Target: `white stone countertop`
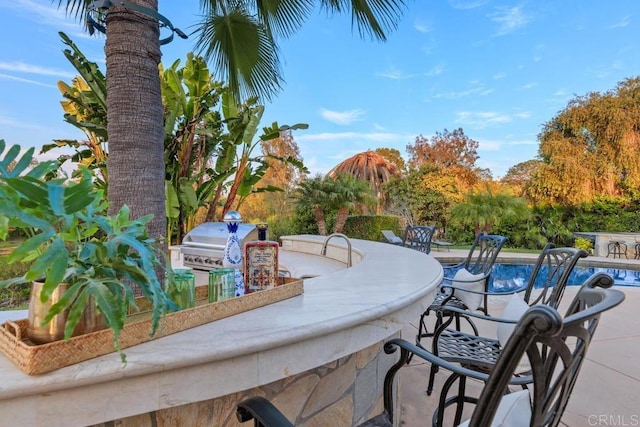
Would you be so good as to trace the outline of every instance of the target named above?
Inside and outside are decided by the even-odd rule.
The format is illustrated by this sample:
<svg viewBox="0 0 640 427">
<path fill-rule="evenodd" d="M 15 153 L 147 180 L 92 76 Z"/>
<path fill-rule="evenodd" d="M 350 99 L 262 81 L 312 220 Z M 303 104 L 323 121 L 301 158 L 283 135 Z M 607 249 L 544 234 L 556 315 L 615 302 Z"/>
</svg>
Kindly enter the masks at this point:
<svg viewBox="0 0 640 427">
<path fill-rule="evenodd" d="M 88 425 L 160 409 L 213 398 L 263 385 L 325 364 L 386 339 L 417 318 L 426 307 L 442 276 L 441 264 L 429 255 L 397 246 L 361 240 L 352 240 L 353 267 L 345 268 L 346 245 L 344 240 L 332 238 L 326 255 L 334 261 L 318 260 L 324 237 L 304 235 L 283 237 L 282 259 L 292 271 L 321 276 L 305 280 L 303 295 L 125 349 L 127 364 L 123 366 L 116 352 L 38 376 L 26 375 L 0 354 L 0 425 L 63 426 Z"/>
</svg>

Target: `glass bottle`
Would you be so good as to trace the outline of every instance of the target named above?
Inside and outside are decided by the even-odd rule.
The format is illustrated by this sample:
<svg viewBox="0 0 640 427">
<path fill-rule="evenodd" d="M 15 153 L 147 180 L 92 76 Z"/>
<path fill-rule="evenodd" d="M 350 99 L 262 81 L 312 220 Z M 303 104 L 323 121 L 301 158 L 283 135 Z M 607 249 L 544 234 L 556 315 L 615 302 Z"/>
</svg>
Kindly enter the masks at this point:
<svg viewBox="0 0 640 427">
<path fill-rule="evenodd" d="M 245 294 L 245 289 L 242 271 L 243 271 L 242 262 L 243 264 L 242 251 L 237 233 L 239 225 L 242 221 L 241 215 L 236 211 L 230 211 L 226 213 L 223 220 L 227 225 L 228 232 L 229 232 L 223 255 L 223 267 L 228 268 L 233 268 L 235 271 L 235 296 L 241 296 Z"/>
<path fill-rule="evenodd" d="M 278 260 L 279 246 L 277 242 L 267 240 L 268 224 L 257 224 L 258 234 L 258 241 L 246 242 L 245 249 L 245 268 L 244 272 L 245 280 L 245 288 L 247 293 L 274 288 L 277 284 L 278 274 Z"/>
</svg>

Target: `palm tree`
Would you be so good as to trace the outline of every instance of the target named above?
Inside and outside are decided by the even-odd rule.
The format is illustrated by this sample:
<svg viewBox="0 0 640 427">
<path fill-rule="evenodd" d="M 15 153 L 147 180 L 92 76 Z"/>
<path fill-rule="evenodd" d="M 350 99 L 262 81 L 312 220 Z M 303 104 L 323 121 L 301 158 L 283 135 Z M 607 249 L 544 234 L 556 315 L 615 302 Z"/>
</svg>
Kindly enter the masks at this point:
<svg viewBox="0 0 640 427">
<path fill-rule="evenodd" d="M 317 175 L 312 178 L 303 180 L 294 191 L 293 198 L 297 199 L 297 204 L 304 208 L 312 211 L 317 224 L 320 235 L 327 235 L 327 227 L 324 209 L 329 203 L 329 197 L 324 179 L 321 175 Z"/>
<path fill-rule="evenodd" d="M 383 190 L 383 185 L 393 177 L 399 177 L 401 173 L 397 165 L 391 162 L 381 155 L 373 151 L 369 150 L 368 151 L 357 154 L 345 160 L 337 165 L 327 173 L 328 177 L 335 178 L 340 175 L 348 175 L 363 181 L 368 182 L 377 199 L 377 211 L 379 212 L 384 204 L 386 196 Z"/>
<path fill-rule="evenodd" d="M 160 238 L 166 234 L 166 218 L 165 211 L 162 104 L 158 68 L 161 57 L 157 16 L 158 0 L 128 0 L 129 8 L 114 0 L 105 12 L 106 38 L 105 46 L 107 73 L 107 112 L 110 155 L 108 159 L 110 213 L 116 213 L 122 205 L 128 204 L 134 218 L 150 213 L 155 217 L 149 225 L 149 235 Z M 281 86 L 281 73 L 276 38 L 292 35 L 310 14 L 316 4 L 332 14 L 350 11 L 362 37 L 367 33 L 380 40 L 385 40 L 386 32 L 396 27 L 406 0 L 370 0 L 350 3 L 332 0 L 303 1 L 291 0 L 200 0 L 206 18 L 198 26 L 198 46 L 209 60 L 213 61 L 216 74 L 226 79 L 238 102 L 246 95 L 256 95 L 268 98 L 274 95 Z M 58 6 L 64 6 L 67 13 L 83 20 L 91 4 L 91 0 L 58 0 Z"/>
<path fill-rule="evenodd" d="M 339 175 L 334 179 L 327 179 L 327 186 L 330 191 L 330 201 L 337 209 L 336 222 L 334 228 L 334 232 L 342 232 L 344 226 L 346 222 L 349 212 L 360 207 L 365 206 L 375 200 L 373 193 L 367 182 L 356 178 L 350 175 Z"/>
<path fill-rule="evenodd" d="M 521 220 L 526 220 L 530 215 L 530 210 L 525 199 L 502 192 L 495 193 L 487 186 L 484 191 L 467 194 L 463 202 L 453 207 L 451 213 L 452 221 L 462 224 L 473 225 L 475 234 L 482 232 L 489 233 L 494 225 L 499 224 L 501 220 L 507 217 L 511 217 Z"/>
</svg>

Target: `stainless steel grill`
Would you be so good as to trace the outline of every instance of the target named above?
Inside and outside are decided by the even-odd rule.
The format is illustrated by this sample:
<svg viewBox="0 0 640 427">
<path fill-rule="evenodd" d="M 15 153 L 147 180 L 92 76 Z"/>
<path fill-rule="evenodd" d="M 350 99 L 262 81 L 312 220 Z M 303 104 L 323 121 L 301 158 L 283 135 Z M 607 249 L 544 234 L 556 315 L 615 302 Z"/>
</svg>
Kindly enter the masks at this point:
<svg viewBox="0 0 640 427">
<path fill-rule="evenodd" d="M 184 267 L 193 269 L 196 276 L 196 283 L 206 283 L 208 279 L 208 273 L 211 269 L 222 267 L 222 262 L 224 250 L 228 236 L 227 224 L 223 222 L 211 222 L 204 223 L 192 229 L 185 237 L 180 248 L 182 254 Z M 258 232 L 255 224 L 247 224 L 241 223 L 238 227 L 237 235 L 242 249 L 247 241 L 258 240 Z"/>
</svg>

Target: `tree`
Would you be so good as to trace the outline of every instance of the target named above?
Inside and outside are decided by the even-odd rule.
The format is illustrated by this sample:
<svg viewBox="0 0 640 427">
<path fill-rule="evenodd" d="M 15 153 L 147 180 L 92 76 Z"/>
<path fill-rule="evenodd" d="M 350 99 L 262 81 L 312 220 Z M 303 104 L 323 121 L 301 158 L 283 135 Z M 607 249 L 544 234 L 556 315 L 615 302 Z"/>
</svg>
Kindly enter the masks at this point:
<svg viewBox="0 0 640 427">
<path fill-rule="evenodd" d="M 319 174 L 311 178 L 303 180 L 295 191 L 293 196 L 297 201 L 297 206 L 302 209 L 313 212 L 314 217 L 316 221 L 320 235 L 327 235 L 327 229 L 326 218 L 324 209 L 328 204 L 328 198 L 324 178 Z"/>
<path fill-rule="evenodd" d="M 396 166 L 401 173 L 404 173 L 406 169 L 406 163 L 401 154 L 399 150 L 392 148 L 386 148 L 378 148 L 374 150 L 374 152 L 386 158 L 387 160 L 396 165 Z"/>
<path fill-rule="evenodd" d="M 341 232 L 350 211 L 365 206 L 374 200 L 372 192 L 367 182 L 360 180 L 348 175 L 339 175 L 334 178 L 328 177 L 323 178 L 319 173 L 314 177 L 301 181 L 294 193 L 294 197 L 297 201 L 297 207 L 313 212 L 320 235 L 328 235 L 327 218 L 332 215 L 336 216 L 334 232 Z"/>
<path fill-rule="evenodd" d="M 383 156 L 370 150 L 355 155 L 338 164 L 327 173 L 327 177 L 336 178 L 341 175 L 348 175 L 363 181 L 368 182 L 377 200 L 377 212 L 381 211 L 387 198 L 382 186 L 393 177 L 400 177 L 400 171 L 395 164 L 389 161 Z"/>
<path fill-rule="evenodd" d="M 431 165 L 425 165 L 417 169 L 410 170 L 405 177 L 391 181 L 386 187 L 390 202 L 386 210 L 390 212 L 404 217 L 407 223 L 414 224 L 434 224 L 444 233 L 447 227 L 449 212 L 451 205 L 462 200 L 462 195 L 455 175 L 448 173 L 444 173 L 442 168 Z"/>
<path fill-rule="evenodd" d="M 161 58 L 158 21 L 149 18 L 158 12 L 158 0 L 130 0 L 136 10 L 130 9 L 117 2 L 98 15 L 105 16 L 106 34 L 105 48 L 107 71 L 107 113 L 110 156 L 107 161 L 110 190 L 108 194 L 110 213 L 115 213 L 124 205 L 129 205 L 133 219 L 148 214 L 155 215 L 149 225 L 149 234 L 153 237 L 163 237 L 166 233 L 162 105 L 158 67 Z M 269 98 L 280 86 L 280 71 L 275 40 L 281 35 L 293 35 L 316 2 L 285 1 L 275 6 L 270 2 L 225 0 L 203 1 L 199 3 L 205 12 L 204 22 L 200 23 L 198 45 L 214 63 L 216 71 L 227 70 L 220 75 L 226 77 L 238 101 L 241 93 L 255 93 Z M 352 3 L 349 8 L 340 2 L 320 0 L 321 5 L 332 14 L 349 10 L 362 35 L 366 32 L 383 41 L 387 31 L 394 28 L 398 21 L 404 4 L 404 0 L 381 0 L 372 5 L 365 2 Z M 85 21 L 86 12 L 97 3 L 86 0 L 58 0 L 58 6 L 64 5 L 67 12 Z"/>
<path fill-rule="evenodd" d="M 519 163 L 509 168 L 504 176 L 501 181 L 508 184 L 522 186 L 530 180 L 542 162 L 534 159 Z"/>
<path fill-rule="evenodd" d="M 509 168 L 501 181 L 502 182 L 511 186 L 520 196 L 524 196 L 526 191 L 526 187 L 536 173 L 542 162 L 534 159 L 519 163 Z"/>
<path fill-rule="evenodd" d="M 442 134 L 438 132 L 429 139 L 421 135 L 416 138 L 414 145 L 408 145 L 407 150 L 409 154 L 409 168 L 416 169 L 428 164 L 437 168 L 444 174 L 450 174 L 455 177 L 461 191 L 468 191 L 481 180 L 485 171 L 477 167 L 475 163 L 479 157 L 477 151 L 479 143 L 465 135 L 462 127 L 450 132 L 446 128 Z"/>
<path fill-rule="evenodd" d="M 276 216 L 280 218 L 289 216 L 293 213 L 291 199 L 292 194 L 302 177 L 301 170 L 290 163 L 282 160 L 290 158 L 302 163 L 302 159 L 299 148 L 294 139 L 292 129 L 281 131 L 279 137 L 269 141 L 261 141 L 262 155 L 269 166 L 260 183 L 260 188 L 254 190 L 244 203 L 241 211 L 243 218 L 252 219 L 260 219 L 260 221 L 268 221 L 269 217 Z M 282 191 L 265 191 L 270 188 L 276 188 Z"/>
<path fill-rule="evenodd" d="M 431 164 L 444 167 L 459 166 L 463 168 L 471 170 L 475 168 L 475 163 L 478 158 L 477 151 L 479 143 L 465 135 L 462 128 L 458 128 L 450 133 L 446 128 L 443 133 L 437 132 L 429 139 L 421 135 L 416 138 L 414 145 L 408 145 L 407 150 L 410 155 L 409 165 L 413 168 L 419 167 L 425 164 Z"/>
<path fill-rule="evenodd" d="M 332 207 L 337 208 L 336 219 L 334 231 L 338 233 L 342 232 L 349 213 L 353 210 L 364 207 L 376 199 L 368 182 L 347 174 L 340 174 L 333 178 L 326 178 L 326 187 L 329 192 L 329 200 Z"/>
<path fill-rule="evenodd" d="M 626 79 L 614 89 L 605 93 L 591 93 L 571 99 L 566 108 L 545 124 L 539 136 L 540 143 L 539 154 L 542 164 L 535 174 L 527 191 L 528 196 L 536 201 L 574 205 L 594 200 L 598 196 L 620 197 L 625 196 L 637 196 L 640 192 L 640 164 L 637 160 L 640 154 L 640 77 Z"/>
</svg>

